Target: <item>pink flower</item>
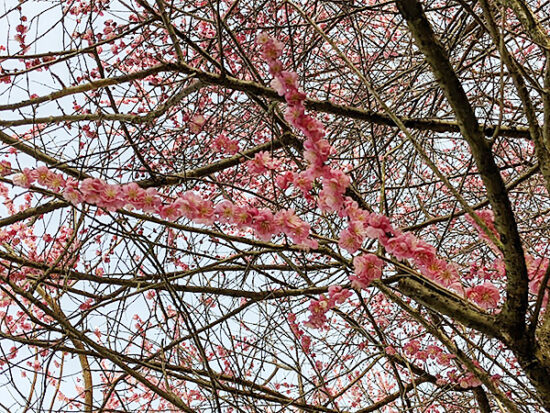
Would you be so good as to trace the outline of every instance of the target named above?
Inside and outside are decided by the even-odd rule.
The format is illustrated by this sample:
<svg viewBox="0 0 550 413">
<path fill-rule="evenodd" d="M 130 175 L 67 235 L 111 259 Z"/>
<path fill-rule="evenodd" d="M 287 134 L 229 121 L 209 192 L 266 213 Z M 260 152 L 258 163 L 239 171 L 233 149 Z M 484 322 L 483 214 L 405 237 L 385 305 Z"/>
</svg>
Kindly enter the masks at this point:
<svg viewBox="0 0 550 413">
<path fill-rule="evenodd" d="M 281 71 L 278 77 L 279 77 L 281 82 L 287 91 L 288 90 L 297 89 L 298 85 L 298 76 L 296 72 Z"/>
<path fill-rule="evenodd" d="M 206 123 L 206 119 L 201 115 L 195 115 L 191 120 L 189 124 L 189 128 L 192 133 L 198 134 L 202 129 L 205 123 Z"/>
<path fill-rule="evenodd" d="M 161 203 L 162 203 L 159 195 L 156 189 L 152 188 L 147 188 L 144 192 L 143 196 L 141 200 L 141 209 L 145 212 L 151 213 L 156 212 L 160 209 Z"/>
<path fill-rule="evenodd" d="M 342 211 L 342 216 L 348 217 L 350 221 L 354 221 L 359 222 L 363 225 L 363 231 L 368 221 L 369 212 L 359 208 L 357 202 L 348 197 L 346 197 L 344 201 L 344 207 Z"/>
<path fill-rule="evenodd" d="M 276 77 L 270 83 L 271 87 L 281 96 L 284 96 L 286 89 L 282 82 Z"/>
<path fill-rule="evenodd" d="M 430 279 L 435 280 L 438 274 L 446 269 L 447 265 L 446 261 L 437 258 L 425 264 L 425 266 L 421 266 L 421 270 L 424 276 Z"/>
<path fill-rule="evenodd" d="M 476 286 L 475 287 L 466 289 L 466 295 L 469 299 L 473 301 L 483 309 L 491 309 L 496 308 L 500 299 L 500 293 L 496 286 L 490 282 L 486 281 L 484 284 Z"/>
<path fill-rule="evenodd" d="M 342 208 L 344 201 L 343 193 L 336 191 L 330 187 L 324 187 L 319 193 L 319 208 L 324 212 L 333 212 L 338 211 Z"/>
<path fill-rule="evenodd" d="M 315 168 L 321 168 L 328 159 L 333 149 L 329 142 L 325 139 L 321 139 L 317 141 L 307 140 L 304 144 L 304 158 Z M 334 178 L 335 183 L 338 187 L 343 186 L 342 193 L 349 185 L 349 179 L 343 172 L 336 170 L 329 170 L 329 174 L 328 181 Z M 342 175 L 347 182 L 341 183 L 337 181 L 341 179 Z M 341 173 L 337 175 L 336 173 Z"/>
<path fill-rule="evenodd" d="M 459 281 L 459 276 L 458 271 L 454 265 L 442 260 L 442 264 L 437 272 L 432 275 L 432 279 L 438 283 L 445 287 L 449 287 L 453 286 L 460 290 L 462 287 L 458 285 Z"/>
<path fill-rule="evenodd" d="M 78 190 L 78 182 L 72 178 L 68 178 L 66 182 L 64 190 L 62 195 L 66 200 L 74 205 L 80 204 L 83 200 L 83 196 Z"/>
<path fill-rule="evenodd" d="M 318 243 L 315 239 L 309 238 L 308 238 L 303 241 L 297 244 L 298 247 L 302 248 L 306 251 L 310 251 L 312 249 L 317 249 L 318 247 Z"/>
<path fill-rule="evenodd" d="M 299 218 L 292 209 L 287 210 L 282 210 L 278 212 L 275 217 L 276 224 L 277 224 L 281 231 L 283 231 L 286 235 L 290 237 L 293 242 L 300 244 L 306 241 L 310 231 L 310 225 Z"/>
<path fill-rule="evenodd" d="M 265 45 L 269 42 L 271 41 L 271 37 L 265 32 L 260 32 L 256 38 L 256 43 L 259 45 Z"/>
<path fill-rule="evenodd" d="M 250 227 L 253 218 L 256 213 L 256 209 L 251 207 L 243 206 L 234 206 L 234 223 L 241 227 Z"/>
<path fill-rule="evenodd" d="M 284 95 L 285 99 L 289 105 L 301 105 L 304 100 L 306 99 L 306 95 L 302 92 L 296 88 L 291 88 L 293 89 L 288 89 Z"/>
<path fill-rule="evenodd" d="M 428 345 L 426 349 L 427 353 L 430 358 L 437 358 L 443 351 L 439 346 L 435 345 Z"/>
<path fill-rule="evenodd" d="M 317 119 L 311 116 L 303 116 L 298 119 L 296 126 L 311 140 L 316 141 L 323 138 L 326 134 L 323 123 Z"/>
<path fill-rule="evenodd" d="M 304 107 L 301 105 L 290 105 L 292 106 L 287 106 L 287 107 L 284 113 L 284 119 L 292 125 L 297 126 L 300 122 L 300 121 L 305 115 L 304 111 Z"/>
<path fill-rule="evenodd" d="M 65 187 L 66 183 L 65 179 L 59 174 L 54 173 L 50 173 L 47 178 L 45 184 L 50 190 L 57 192 L 61 191 L 62 188 Z"/>
<path fill-rule="evenodd" d="M 273 170 L 277 169 L 278 165 L 277 161 L 272 159 L 270 153 L 265 151 L 263 151 L 256 154 L 254 159 L 248 162 L 247 164 L 249 172 L 253 174 L 261 174 L 269 170 Z"/>
<path fill-rule="evenodd" d="M 309 192 L 313 187 L 313 183 L 315 179 L 314 171 L 310 169 L 301 172 L 295 175 L 294 184 L 304 193 Z"/>
<path fill-rule="evenodd" d="M 91 204 L 96 204 L 100 201 L 100 197 L 104 190 L 106 183 L 100 179 L 94 178 L 87 178 L 82 181 L 80 187 L 80 191 L 82 194 L 84 201 Z"/>
<path fill-rule="evenodd" d="M 356 275 L 349 277 L 352 282 L 352 287 L 359 290 L 367 288 L 373 280 L 378 279 L 381 277 L 384 262 L 375 255 L 373 254 L 365 254 L 357 256 L 353 259 L 354 273 Z"/>
<path fill-rule="evenodd" d="M 347 251 L 351 254 L 355 253 L 361 246 L 363 242 L 364 238 L 364 229 L 362 223 L 357 221 L 352 221 L 347 229 L 342 230 L 340 233 L 339 246 Z"/>
<path fill-rule="evenodd" d="M 365 229 L 366 230 L 366 234 L 369 238 L 378 239 L 384 244 L 388 239 L 386 234 L 390 233 L 391 234 L 393 233 L 393 229 L 388 218 L 384 215 L 374 213 L 369 215 L 367 225 Z"/>
<path fill-rule="evenodd" d="M 414 257 L 414 251 L 416 247 L 416 238 L 413 234 L 409 233 L 398 233 L 395 237 L 391 238 L 386 242 L 385 246 L 388 252 L 393 255 L 397 260 L 402 260 Z"/>
<path fill-rule="evenodd" d="M 169 204 L 161 206 L 159 213 L 161 217 L 162 218 L 167 220 L 174 221 L 180 218 L 182 214 L 180 209 L 176 203 L 177 202 L 174 202 Z"/>
<path fill-rule="evenodd" d="M 188 219 L 193 220 L 197 215 L 200 205 L 205 201 L 202 197 L 196 193 L 192 191 L 186 191 L 175 200 L 174 205 L 180 212 L 180 216 L 183 215 Z M 213 214 L 213 208 L 212 210 L 212 216 Z"/>
<path fill-rule="evenodd" d="M 122 186 L 122 195 L 126 203 L 136 208 L 141 209 L 143 208 L 144 204 L 145 191 L 141 187 L 135 183 L 129 183 L 129 184 Z"/>
<path fill-rule="evenodd" d="M 434 247 L 421 240 L 417 240 L 413 253 L 413 259 L 416 265 L 421 266 L 426 266 L 430 264 L 436 257 L 436 251 Z"/>
<path fill-rule="evenodd" d="M 311 337 L 306 335 L 303 335 L 301 338 L 301 344 L 303 349 L 305 353 L 309 353 L 310 352 L 311 344 Z"/>
<path fill-rule="evenodd" d="M 490 231 L 494 234 L 497 239 L 500 239 L 500 236 L 497 231 L 494 224 L 494 214 L 492 210 L 480 210 L 476 211 L 476 215 L 483 221 Z M 474 227 L 478 232 L 481 237 L 486 240 L 492 245 L 492 240 L 491 242 L 488 236 L 474 220 L 471 216 L 467 215 L 466 218 Z"/>
<path fill-rule="evenodd" d="M 3 160 L 4 161 L 0 161 L 0 177 L 5 176 L 11 174 L 11 164 L 9 161 Z"/>
<path fill-rule="evenodd" d="M 195 214 L 193 218 L 193 221 L 199 224 L 210 225 L 214 224 L 215 218 L 215 213 L 213 203 L 209 200 L 202 200 L 197 207 Z"/>
<path fill-rule="evenodd" d="M 17 174 L 13 176 L 12 180 L 15 185 L 20 186 L 25 188 L 29 188 L 33 184 L 36 179 L 36 172 L 33 170 L 28 169 L 30 168 L 25 168 L 22 172 Z"/>
<path fill-rule="evenodd" d="M 234 204 L 226 199 L 215 205 L 214 211 L 217 219 L 220 223 L 229 223 L 233 221 L 234 217 Z"/>
<path fill-rule="evenodd" d="M 310 314 L 308 318 L 308 321 L 304 323 L 305 326 L 316 329 L 323 329 L 327 327 L 327 320 L 326 313 L 330 308 L 329 301 L 325 295 L 321 295 L 319 299 L 310 301 L 309 310 Z"/>
<path fill-rule="evenodd" d="M 441 352 L 437 357 L 437 363 L 441 365 L 442 366 L 449 366 L 451 361 L 451 360 L 455 358 L 455 356 L 451 354 Z"/>
<path fill-rule="evenodd" d="M 277 185 L 281 190 L 285 190 L 288 188 L 289 184 L 293 182 L 295 177 L 293 172 L 292 171 L 288 171 L 284 173 L 277 175 L 275 179 Z"/>
<path fill-rule="evenodd" d="M 348 176 L 342 171 L 329 169 L 324 172 L 323 179 L 324 177 L 323 186 L 327 189 L 342 194 L 346 191 L 350 184 L 350 180 Z"/>
<path fill-rule="evenodd" d="M 415 355 L 420 349 L 420 343 L 416 340 L 412 340 L 405 344 L 405 346 L 403 348 L 404 352 L 409 355 Z"/>
<path fill-rule="evenodd" d="M 50 171 L 46 166 L 41 166 L 36 169 L 36 179 L 39 184 L 43 186 L 45 186 L 49 176 L 51 172 Z"/>
<path fill-rule="evenodd" d="M 273 215 L 271 211 L 265 208 L 261 208 L 258 212 L 252 219 L 252 226 L 254 229 L 256 236 L 263 241 L 269 241 L 274 234 L 278 232 L 278 227 L 276 223 Z"/>
<path fill-rule="evenodd" d="M 118 209 L 123 207 L 125 203 L 121 189 L 120 185 L 105 185 L 102 192 L 99 195 L 99 199 L 97 205 L 106 209 L 110 211 L 115 211 Z"/>
<path fill-rule="evenodd" d="M 462 291 L 462 287 L 459 282 L 460 279 L 458 271 L 454 265 L 448 263 L 444 260 L 435 257 L 432 261 L 420 265 L 421 272 L 426 278 L 430 279 L 447 288 L 451 287 L 458 291 Z"/>
<path fill-rule="evenodd" d="M 351 291 L 347 289 L 343 289 L 341 286 L 337 285 L 333 285 L 328 288 L 328 292 L 330 301 L 333 303 L 333 307 L 337 304 L 342 304 L 352 295 Z"/>
<path fill-rule="evenodd" d="M 281 56 L 283 48 L 283 44 L 279 41 L 275 39 L 270 38 L 264 43 L 260 43 L 264 46 L 262 50 L 262 56 L 270 63 L 274 61 Z"/>
<path fill-rule="evenodd" d="M 225 134 L 220 134 L 217 138 L 213 140 L 212 144 L 213 150 L 220 152 L 226 152 L 232 155 L 236 154 L 240 150 L 239 141 L 228 138 Z"/>
</svg>

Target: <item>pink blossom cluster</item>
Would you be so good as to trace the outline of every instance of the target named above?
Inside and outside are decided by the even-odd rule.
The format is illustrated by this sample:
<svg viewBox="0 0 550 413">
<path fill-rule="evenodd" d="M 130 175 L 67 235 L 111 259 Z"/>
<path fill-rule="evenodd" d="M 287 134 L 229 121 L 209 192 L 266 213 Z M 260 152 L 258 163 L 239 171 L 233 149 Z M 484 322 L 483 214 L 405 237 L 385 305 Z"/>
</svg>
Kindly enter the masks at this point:
<svg viewBox="0 0 550 413">
<path fill-rule="evenodd" d="M 349 177 L 342 171 L 331 167 L 326 163 L 334 149 L 325 138 L 326 133 L 323 124 L 305 112 L 305 94 L 299 90 L 297 73 L 283 70 L 283 65 L 280 58 L 284 44 L 262 32 L 257 39 L 257 43 L 261 45 L 262 56 L 268 64 L 270 73 L 274 78 L 271 84 L 278 94 L 284 97 L 287 104 L 285 118 L 290 124 L 303 133 L 306 138 L 304 145 L 304 157 L 309 163 L 308 169 L 297 174 L 287 173 L 277 180 L 279 187 L 286 189 L 291 182 L 306 194 L 311 190 L 316 179 L 322 179 L 322 187 L 318 199 L 318 207 L 324 212 L 335 212 L 349 220 L 349 226 L 340 232 L 339 246 L 352 254 L 359 250 L 366 238 L 377 239 L 387 252 L 400 260 L 412 260 L 420 269 L 425 276 L 444 286 L 462 291 L 457 269 L 438 257 L 434 248 L 410 233 L 403 233 L 393 228 L 388 217 L 380 214 L 370 213 L 359 208 L 357 203 L 345 195 L 350 183 Z M 374 278 L 380 278 L 382 265 L 378 263 L 373 264 L 375 257 L 367 255 L 354 259 L 355 274 L 351 279 L 355 288 L 366 288 Z M 316 302 L 312 306 L 312 310 L 317 311 L 320 303 Z"/>
<path fill-rule="evenodd" d="M 292 312 L 288 314 L 287 319 L 289 323 L 291 330 L 298 339 L 299 337 L 303 350 L 306 354 L 310 353 L 311 343 L 311 337 L 305 334 L 304 330 L 300 328 L 298 323 L 296 321 L 296 315 Z"/>
<path fill-rule="evenodd" d="M 27 20 L 27 16 L 21 16 L 20 19 L 21 23 L 20 24 L 16 26 L 16 30 L 17 34 L 15 34 L 14 38 L 19 44 L 22 50 L 26 51 L 25 40 L 26 36 L 25 35 L 28 31 L 28 27 L 24 24 Z"/>
<path fill-rule="evenodd" d="M 460 372 L 454 369 L 447 373 L 447 378 L 448 377 L 451 383 L 456 383 L 462 388 L 469 388 L 478 387 L 482 384 L 480 380 L 476 378 L 474 374 L 468 371 L 464 372 Z"/>
<path fill-rule="evenodd" d="M 36 169 L 31 169 L 27 168 L 13 176 L 12 180 L 14 184 L 28 189 L 32 184 L 36 182 L 55 192 L 60 192 L 66 184 L 66 180 L 60 175 L 53 172 L 46 167 L 43 166 Z M 12 173 L 11 166 L 8 161 L 3 161 L 3 165 L 0 168 L 2 175 Z"/>
<path fill-rule="evenodd" d="M 282 54 L 283 44 L 263 33 L 258 36 L 257 41 L 262 47 L 262 56 L 268 64 L 270 73 L 274 78 L 271 84 L 278 93 L 285 98 L 287 105 L 284 118 L 293 126 L 302 132 L 306 138 L 304 145 L 304 157 L 309 163 L 309 167 L 304 171 L 294 176 L 294 184 L 304 192 L 311 190 L 315 179 L 322 178 L 322 188 L 319 194 L 319 206 L 323 211 L 332 212 L 337 212 L 344 206 L 344 195 L 350 183 L 349 178 L 344 172 L 331 168 L 326 164 L 333 149 L 329 142 L 325 138 L 326 132 L 323 124 L 313 117 L 306 114 L 304 103 L 306 96 L 298 87 L 298 77 L 296 73 L 283 70 L 283 66 L 279 58 Z"/>
<path fill-rule="evenodd" d="M 386 216 L 379 214 L 371 214 L 359 208 L 356 202 L 344 195 L 350 184 L 349 178 L 343 171 L 329 167 L 326 163 L 333 148 L 325 138 L 325 130 L 321 122 L 306 114 L 304 103 L 306 95 L 299 90 L 297 83 L 298 78 L 296 73 L 284 71 L 283 66 L 279 59 L 284 45 L 264 33 L 259 35 L 257 41 L 262 47 L 262 55 L 267 61 L 270 72 L 274 78 L 272 85 L 285 100 L 288 106 L 285 115 L 286 119 L 306 136 L 304 144 L 304 157 L 309 163 L 308 169 L 294 176 L 293 184 L 305 191 L 311 189 L 313 181 L 318 178 L 323 178 L 323 185 L 319 195 L 319 208 L 324 211 L 336 212 L 349 219 L 349 226 L 340 233 L 339 245 L 351 253 L 355 253 L 367 237 L 379 240 L 386 250 L 398 259 L 413 259 L 415 263 L 426 269 L 431 278 L 435 278 L 435 271 L 429 269 L 447 270 L 445 261 L 437 260 L 435 249 L 409 233 L 405 234 L 395 230 Z M 444 277 L 446 286 L 452 284 L 447 278 L 456 276 L 450 269 Z M 286 187 L 290 178 L 285 175 L 280 181 L 280 186 Z"/>
<path fill-rule="evenodd" d="M 307 248 L 317 248 L 317 242 L 310 238 L 310 225 L 297 216 L 293 209 L 283 209 L 274 214 L 269 209 L 237 204 L 227 200 L 215 204 L 194 191 L 187 191 L 179 195 L 175 200 L 163 197 L 153 188 L 144 189 L 135 183 L 120 185 L 109 184 L 99 178 L 87 178 L 80 182 L 70 178 L 66 179 L 44 166 L 33 170 L 26 168 L 12 177 L 13 184 L 28 188 L 36 182 L 57 193 L 61 193 L 66 200 L 76 205 L 85 202 L 113 212 L 123 207 L 139 209 L 145 212 L 158 214 L 162 219 L 175 220 L 184 217 L 199 224 L 210 225 L 216 222 L 233 224 L 242 229 L 252 229 L 257 237 L 263 241 L 269 241 L 272 236 L 283 233 L 295 243 Z M 3 163 L 1 170 L 11 171 L 11 166 Z"/>
<path fill-rule="evenodd" d="M 414 339 L 407 342 L 403 347 L 404 354 L 413 359 L 423 362 L 429 360 L 433 360 L 440 366 L 450 366 L 452 360 L 456 358 L 454 354 L 446 353 L 439 345 L 429 345 L 423 349 L 423 347 L 419 340 Z M 470 372 L 460 372 L 455 369 L 451 369 L 446 372 L 447 380 L 441 379 L 443 378 L 438 379 L 438 384 L 442 386 L 447 385 L 449 382 L 457 384 L 463 388 L 468 388 L 480 386 L 481 382 Z M 391 347 L 385 350 L 390 354 L 395 354 L 397 351 Z"/>
<path fill-rule="evenodd" d="M 247 163 L 248 171 L 252 174 L 256 175 L 263 174 L 269 170 L 276 170 L 280 166 L 280 162 L 272 158 L 269 152 L 263 151 L 256 154 L 253 160 L 252 160 Z"/>
<path fill-rule="evenodd" d="M 235 139 L 231 139 L 224 134 L 219 134 L 212 142 L 212 147 L 214 151 L 220 152 L 224 152 L 233 155 L 240 151 L 239 141 Z"/>
<path fill-rule="evenodd" d="M 482 308 L 486 310 L 496 308 L 500 300 L 500 293 L 497 287 L 493 284 L 487 281 L 480 285 L 477 285 L 471 288 L 467 288 L 465 292 L 467 298 L 474 302 Z"/>
<path fill-rule="evenodd" d="M 339 304 L 343 304 L 352 294 L 350 290 L 345 289 L 337 285 L 328 287 L 328 297 L 323 294 L 318 298 L 320 299 L 310 301 L 309 309 L 310 313 L 309 318 L 305 325 L 312 328 L 322 329 L 326 327 L 328 320 L 325 313 L 334 308 Z"/>
<path fill-rule="evenodd" d="M 358 290 L 365 289 L 369 286 L 372 281 L 381 278 L 384 262 L 374 254 L 365 254 L 354 257 L 353 261 L 354 271 L 354 275 L 350 277 L 352 287 Z"/>
<path fill-rule="evenodd" d="M 12 173 L 11 164 L 9 161 L 3 160 L 1 161 L 0 162 L 0 177 L 2 177 L 8 175 Z"/>
</svg>

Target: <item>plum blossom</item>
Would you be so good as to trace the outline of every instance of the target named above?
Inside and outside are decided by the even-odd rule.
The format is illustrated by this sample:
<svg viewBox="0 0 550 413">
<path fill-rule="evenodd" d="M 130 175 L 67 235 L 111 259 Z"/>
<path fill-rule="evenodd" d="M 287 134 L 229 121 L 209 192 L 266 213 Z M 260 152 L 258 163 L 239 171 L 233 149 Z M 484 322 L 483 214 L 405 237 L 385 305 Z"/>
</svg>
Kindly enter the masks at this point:
<svg viewBox="0 0 550 413">
<path fill-rule="evenodd" d="M 278 162 L 271 157 L 270 153 L 266 151 L 263 151 L 256 154 L 253 160 L 249 161 L 247 164 L 249 172 L 253 174 L 262 174 L 269 170 L 275 170 L 279 166 L 279 162 Z"/>
<path fill-rule="evenodd" d="M 491 309 L 496 308 L 500 299 L 500 293 L 497 287 L 493 284 L 487 281 L 485 283 L 466 289 L 466 294 L 467 298 L 473 301 L 483 309 Z"/>
<path fill-rule="evenodd" d="M 289 184 L 293 182 L 295 178 L 294 173 L 291 171 L 287 171 L 285 172 L 277 175 L 275 178 L 276 183 L 279 189 L 284 190 L 286 190 L 289 186 Z"/>
<path fill-rule="evenodd" d="M 352 287 L 358 290 L 365 289 L 369 286 L 372 281 L 381 277 L 384 264 L 384 262 L 374 254 L 365 254 L 354 257 L 353 261 L 354 271 L 354 275 L 350 277 Z"/>
<path fill-rule="evenodd" d="M 278 227 L 272 213 L 269 209 L 264 208 L 257 211 L 259 212 L 253 217 L 252 222 L 252 226 L 254 229 L 256 236 L 263 241 L 269 241 L 274 234 L 278 232 Z"/>
<path fill-rule="evenodd" d="M 2 177 L 10 174 L 11 172 L 11 164 L 9 161 L 3 160 L 1 161 L 0 162 L 0 177 Z"/>
<path fill-rule="evenodd" d="M 73 204 L 73 205 L 77 205 L 83 202 L 83 197 L 81 193 L 78 189 L 78 182 L 72 178 L 66 180 L 64 189 L 62 193 L 64 199 Z"/>
<path fill-rule="evenodd" d="M 309 307 L 310 314 L 308 320 L 305 325 L 312 328 L 321 329 L 326 329 L 328 320 L 326 314 L 329 310 L 334 309 L 338 304 L 342 304 L 352 295 L 351 291 L 345 289 L 338 285 L 328 287 L 328 296 L 322 295 L 316 300 L 311 300 Z"/>
<path fill-rule="evenodd" d="M 225 134 L 220 134 L 213 140 L 212 145 L 212 150 L 219 152 L 225 152 L 233 155 L 239 152 L 240 148 L 238 140 L 228 138 Z"/>
<path fill-rule="evenodd" d="M 388 217 L 380 214 L 373 213 L 369 215 L 366 227 L 365 228 L 366 234 L 369 238 L 378 239 L 382 242 L 384 242 L 388 239 L 387 234 L 393 233 L 393 229 L 390 222 Z"/>
<path fill-rule="evenodd" d="M 364 240 L 365 236 L 365 231 L 362 223 L 357 221 L 351 221 L 348 228 L 345 229 L 340 232 L 339 246 L 347 251 L 352 254 L 356 252 L 361 246 Z"/>
<path fill-rule="evenodd" d="M 122 193 L 123 197 L 127 200 L 127 205 L 141 209 L 144 195 L 144 190 L 135 183 L 130 183 L 123 186 L 122 189 Z"/>
<path fill-rule="evenodd" d="M 390 253 L 396 258 L 400 260 L 408 259 L 414 257 L 414 251 L 416 247 L 417 241 L 413 234 L 409 233 L 399 233 L 394 237 L 390 238 L 385 244 L 386 249 Z"/>
<path fill-rule="evenodd" d="M 275 216 L 275 221 L 278 226 L 286 235 L 290 237 L 292 241 L 296 243 L 301 244 L 305 243 L 308 237 L 310 230 L 310 225 L 299 218 L 295 213 L 293 209 L 287 210 L 282 210 L 278 212 Z"/>
<path fill-rule="evenodd" d="M 199 114 L 200 115 L 194 115 L 189 124 L 189 128 L 192 133 L 197 134 L 201 131 L 203 127 L 206 122 L 206 120 L 203 116 Z"/>
<path fill-rule="evenodd" d="M 12 181 L 15 185 L 25 188 L 30 188 L 31 185 L 35 182 L 36 176 L 36 171 L 32 170 L 28 168 L 26 168 L 20 173 L 18 173 L 13 176 Z"/>
<path fill-rule="evenodd" d="M 224 200 L 214 206 L 214 212 L 216 217 L 219 222 L 224 223 L 229 223 L 233 221 L 234 217 L 234 204 L 228 200 Z"/>
</svg>

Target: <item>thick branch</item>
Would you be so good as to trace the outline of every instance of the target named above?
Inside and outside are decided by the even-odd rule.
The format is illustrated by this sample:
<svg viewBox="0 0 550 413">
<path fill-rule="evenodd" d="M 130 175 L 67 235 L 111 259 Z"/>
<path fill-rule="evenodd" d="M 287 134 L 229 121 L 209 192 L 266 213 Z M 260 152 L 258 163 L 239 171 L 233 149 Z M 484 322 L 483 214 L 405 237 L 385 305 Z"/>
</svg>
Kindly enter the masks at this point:
<svg viewBox="0 0 550 413">
<path fill-rule="evenodd" d="M 396 3 L 399 11 L 405 19 L 418 47 L 425 57 L 439 85 L 442 89 L 457 118 L 461 133 L 468 143 L 487 192 L 487 196 L 495 215 L 495 222 L 501 240 L 508 281 L 507 286 L 507 299 L 500 318 L 509 329 L 511 336 L 521 336 L 525 330 L 525 315 L 527 307 L 528 279 L 523 250 L 515 219 L 503 180 L 500 174 L 488 142 L 481 133 L 477 118 L 465 92 L 449 60 L 446 52 L 435 36 L 419 2 L 415 0 L 401 0 Z"/>
<path fill-rule="evenodd" d="M 399 280 L 399 290 L 404 294 L 412 298 L 416 301 L 442 314 L 452 318 L 467 327 L 475 329 L 496 338 L 501 338 L 500 328 L 496 323 L 495 317 L 485 313 L 475 306 L 448 291 L 437 286 L 427 280 L 418 278 L 406 277 Z"/>
</svg>

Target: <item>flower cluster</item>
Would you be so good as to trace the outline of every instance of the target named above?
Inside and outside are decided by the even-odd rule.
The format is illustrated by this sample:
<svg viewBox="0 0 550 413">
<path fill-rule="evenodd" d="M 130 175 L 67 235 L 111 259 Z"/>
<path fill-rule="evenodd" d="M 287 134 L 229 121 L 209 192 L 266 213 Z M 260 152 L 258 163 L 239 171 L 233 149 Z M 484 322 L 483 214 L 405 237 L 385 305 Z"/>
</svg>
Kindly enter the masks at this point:
<svg viewBox="0 0 550 413">
<path fill-rule="evenodd" d="M 251 174 L 256 175 L 263 174 L 269 170 L 275 170 L 280 166 L 280 162 L 272 158 L 269 152 L 263 151 L 256 154 L 253 160 L 252 160 L 247 163 L 248 170 Z"/>
<path fill-rule="evenodd" d="M 307 96 L 298 88 L 298 77 L 296 73 L 283 70 L 283 64 L 279 59 L 282 53 L 283 44 L 263 33 L 257 37 L 257 43 L 261 45 L 262 55 L 268 65 L 270 73 L 273 77 L 272 86 L 280 96 L 284 97 L 287 104 L 285 119 L 294 127 L 303 133 L 306 138 L 304 145 L 304 157 L 308 162 L 308 169 L 296 174 L 290 172 L 276 179 L 279 188 L 286 189 L 291 182 L 308 197 L 316 179 L 322 180 L 322 188 L 319 193 L 317 204 L 322 212 L 337 212 L 340 216 L 348 219 L 348 227 L 340 231 L 339 246 L 352 254 L 359 250 L 366 238 L 377 239 L 387 252 L 399 260 L 411 260 L 420 270 L 424 276 L 445 287 L 461 292 L 485 309 L 496 307 L 500 298 L 497 288 L 491 282 L 468 289 L 466 293 L 460 283 L 458 269 L 437 256 L 435 248 L 410 233 L 404 233 L 393 228 L 388 217 L 363 210 L 349 197 L 345 195 L 350 183 L 349 177 L 342 171 L 330 167 L 327 162 L 334 149 L 325 138 L 325 129 L 321 122 L 306 113 L 304 103 Z M 371 253 L 353 258 L 354 275 L 350 277 L 353 288 L 364 289 L 375 279 L 380 278 L 382 272 L 383 262 Z M 312 300 L 310 304 L 311 317 L 307 324 L 314 327 L 324 326 L 326 320 L 325 314 L 331 306 L 326 298 L 322 297 L 318 300 Z M 266 172 L 270 159 L 263 154 L 259 154 L 252 169 L 259 172 Z M 481 211 L 477 213 L 493 233 L 499 237 L 494 226 L 492 211 Z"/>
<path fill-rule="evenodd" d="M 318 300 L 311 300 L 309 307 L 310 314 L 308 321 L 304 324 L 309 327 L 321 329 L 326 327 L 328 319 L 327 320 L 326 314 L 328 311 L 345 302 L 352 294 L 348 289 L 344 289 L 340 286 L 330 286 L 328 289 L 328 296 L 321 295 Z"/>
<path fill-rule="evenodd" d="M 289 323 L 291 330 L 298 339 L 299 337 L 302 348 L 305 353 L 309 353 L 311 345 L 311 337 L 305 334 L 304 330 L 300 328 L 298 323 L 296 321 L 296 315 L 292 312 L 288 314 L 287 319 Z"/>
<path fill-rule="evenodd" d="M 240 148 L 239 141 L 235 139 L 231 139 L 224 134 L 219 134 L 212 142 L 212 146 L 213 150 L 219 152 L 224 152 L 233 155 L 239 152 Z"/>
<path fill-rule="evenodd" d="M 304 149 L 304 157 L 309 163 L 309 167 L 294 177 L 294 184 L 304 192 L 311 190 L 314 180 L 322 177 L 322 188 L 319 194 L 319 206 L 322 211 L 337 212 L 341 210 L 344 205 L 344 195 L 350 183 L 349 178 L 344 172 L 331 168 L 326 164 L 330 154 L 334 152 L 333 148 L 325 137 L 326 133 L 323 124 L 312 116 L 306 114 L 304 103 L 306 95 L 299 90 L 297 73 L 285 71 L 279 58 L 282 52 L 283 44 L 263 33 L 258 36 L 257 42 L 262 46 L 262 55 L 268 64 L 270 73 L 274 78 L 271 84 L 278 93 L 286 99 L 287 107 L 284 117 L 289 123 L 303 133 L 306 139 L 303 145 Z"/>
<path fill-rule="evenodd" d="M 237 204 L 226 199 L 216 204 L 193 191 L 187 191 L 172 199 L 161 196 L 155 188 L 144 189 L 135 183 L 120 185 L 107 184 L 104 180 L 96 178 L 87 178 L 80 182 L 71 178 L 67 179 L 44 166 L 33 170 L 26 168 L 12 177 L 13 184 L 27 188 L 36 183 L 46 187 L 54 192 L 59 193 L 68 201 L 75 205 L 85 202 L 110 211 L 115 211 L 121 208 L 130 208 L 157 214 L 163 219 L 174 220 L 184 217 L 198 224 L 211 225 L 216 222 L 233 224 L 242 229 L 252 229 L 257 237 L 264 241 L 269 241 L 272 236 L 283 233 L 295 243 L 308 248 L 317 248 L 317 242 L 310 238 L 310 225 L 298 217 L 292 209 L 283 209 L 274 214 L 269 209 Z M 11 165 L 2 162 L 1 171 L 11 172 Z"/>
<path fill-rule="evenodd" d="M 482 308 L 487 310 L 488 309 L 496 308 L 500 299 L 500 293 L 496 286 L 487 281 L 483 284 L 479 285 L 466 289 L 466 297 L 477 304 Z"/>
<path fill-rule="evenodd" d="M 403 233 L 393 228 L 387 216 L 376 214 L 371 214 L 359 208 L 356 202 L 345 195 L 350 183 L 349 177 L 342 171 L 331 167 L 326 163 L 334 149 L 325 138 L 325 130 L 320 121 L 305 113 L 304 103 L 306 95 L 298 89 L 298 77 L 296 73 L 285 71 L 280 60 L 283 44 L 264 33 L 258 36 L 257 43 L 262 46 L 262 55 L 268 64 L 270 73 L 274 78 L 272 86 L 285 100 L 288 105 L 285 114 L 285 119 L 293 126 L 302 132 L 306 138 L 304 145 L 304 157 L 309 163 L 308 169 L 294 176 L 293 184 L 305 192 L 311 190 L 313 181 L 322 178 L 322 188 L 319 193 L 318 206 L 322 211 L 338 213 L 349 220 L 349 226 L 340 233 L 339 246 L 351 253 L 355 253 L 361 246 L 366 238 L 377 239 L 386 250 L 399 260 L 412 259 L 427 277 L 447 287 L 452 286 L 459 288 L 458 272 L 445 261 L 438 258 L 434 248 L 409 233 Z M 356 287 L 364 288 L 375 278 L 381 275 L 377 272 L 367 273 L 362 269 L 355 269 L 353 280 Z M 287 187 L 289 179 L 285 176 L 279 184 L 283 189 Z M 359 260 L 353 262 L 362 263 L 366 261 Z"/>
<path fill-rule="evenodd" d="M 351 276 L 350 277 L 352 287 L 359 290 L 367 288 L 373 280 L 381 278 L 382 273 L 383 261 L 374 254 L 364 254 L 355 257 L 353 260 L 353 264 L 355 271 L 355 275 Z"/>
</svg>

